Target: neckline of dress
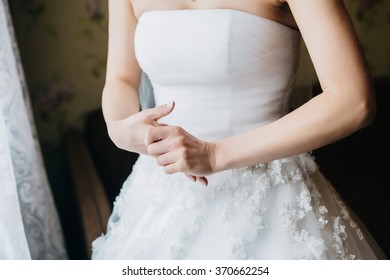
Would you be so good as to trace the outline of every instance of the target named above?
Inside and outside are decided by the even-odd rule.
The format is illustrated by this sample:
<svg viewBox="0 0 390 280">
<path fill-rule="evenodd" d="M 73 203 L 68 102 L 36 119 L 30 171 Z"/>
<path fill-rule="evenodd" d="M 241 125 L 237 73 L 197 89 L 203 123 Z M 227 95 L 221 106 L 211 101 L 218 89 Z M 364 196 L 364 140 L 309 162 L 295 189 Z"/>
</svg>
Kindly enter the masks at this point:
<svg viewBox="0 0 390 280">
<path fill-rule="evenodd" d="M 214 11 L 219 12 L 223 11 L 224 12 L 228 11 L 253 17 L 254 17 L 260 20 L 267 21 L 274 24 L 291 31 L 298 32 L 299 34 L 299 29 L 294 28 L 271 19 L 249 12 L 231 8 L 216 8 L 194 9 L 189 9 L 186 8 L 182 9 L 155 9 L 147 10 L 141 13 L 138 17 L 138 22 L 142 19 L 144 15 L 148 14 L 157 13 L 164 13 L 164 12 L 168 13 L 183 12 L 183 11 L 188 12 L 207 12 Z"/>
</svg>

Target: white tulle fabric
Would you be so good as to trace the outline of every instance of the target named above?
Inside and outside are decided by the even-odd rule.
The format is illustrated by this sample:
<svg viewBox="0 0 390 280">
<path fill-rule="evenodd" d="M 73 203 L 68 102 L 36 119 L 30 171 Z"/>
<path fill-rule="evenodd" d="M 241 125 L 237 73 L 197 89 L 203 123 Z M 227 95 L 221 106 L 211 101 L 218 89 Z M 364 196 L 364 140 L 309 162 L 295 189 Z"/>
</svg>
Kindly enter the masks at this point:
<svg viewBox="0 0 390 280">
<path fill-rule="evenodd" d="M 166 175 L 150 156 L 141 155 L 116 200 L 106 233 L 93 242 L 93 259 L 377 259 L 376 246 L 363 226 L 353 219 L 349 211 L 333 188 L 323 177 L 309 154 L 302 154 L 293 157 L 281 159 L 251 167 L 224 171 L 208 177 L 210 183 L 207 188 L 192 182 L 182 174 Z M 285 114 L 297 67 L 300 37 L 297 31 L 276 22 L 237 10 L 218 9 L 214 10 L 181 10 L 149 11 L 144 13 L 139 20 L 135 36 L 135 51 L 140 65 L 150 78 L 154 91 L 156 106 L 173 100 L 177 103 L 174 112 L 161 122 L 180 126 L 202 140 L 216 140 L 272 122 Z"/>
</svg>

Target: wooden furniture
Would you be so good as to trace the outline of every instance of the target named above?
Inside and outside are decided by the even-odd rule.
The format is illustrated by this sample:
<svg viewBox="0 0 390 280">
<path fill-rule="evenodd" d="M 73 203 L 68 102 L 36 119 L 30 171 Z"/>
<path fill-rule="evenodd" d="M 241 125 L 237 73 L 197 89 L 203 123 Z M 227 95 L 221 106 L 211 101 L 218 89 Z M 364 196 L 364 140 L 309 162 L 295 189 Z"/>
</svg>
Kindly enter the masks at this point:
<svg viewBox="0 0 390 280">
<path fill-rule="evenodd" d="M 66 136 L 66 145 L 69 162 L 70 173 L 71 175 L 73 187 L 73 191 L 75 195 L 79 213 L 81 217 L 83 234 L 86 248 L 84 248 L 89 259 L 91 255 L 91 244 L 93 240 L 106 231 L 106 226 L 111 210 L 107 197 L 105 189 L 101 181 L 90 154 L 86 143 L 82 135 L 75 131 L 71 131 Z"/>
<path fill-rule="evenodd" d="M 81 221 L 81 234 L 83 237 L 83 248 L 79 258 L 85 258 L 89 259 L 91 256 L 91 242 L 106 231 L 107 222 L 112 210 L 112 205 L 115 198 L 119 193 L 121 187 L 127 176 L 131 173 L 132 167 L 139 155 L 118 149 L 111 141 L 108 136 L 102 113 L 100 107 L 90 113 L 86 119 L 84 132 L 73 130 L 69 131 L 65 136 L 65 145 L 70 178 L 75 201 L 77 205 L 77 211 L 80 219 L 73 219 Z"/>
</svg>

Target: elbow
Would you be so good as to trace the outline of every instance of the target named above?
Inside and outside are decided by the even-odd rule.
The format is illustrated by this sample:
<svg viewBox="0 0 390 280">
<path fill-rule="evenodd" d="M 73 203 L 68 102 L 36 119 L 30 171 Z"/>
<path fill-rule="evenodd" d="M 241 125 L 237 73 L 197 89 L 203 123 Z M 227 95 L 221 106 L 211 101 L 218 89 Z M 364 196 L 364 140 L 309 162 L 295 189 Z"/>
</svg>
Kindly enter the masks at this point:
<svg viewBox="0 0 390 280">
<path fill-rule="evenodd" d="M 376 109 L 376 104 L 370 104 L 370 106 L 366 108 L 365 116 L 363 124 L 363 126 L 367 126 L 371 124 L 375 121 L 377 112 Z"/>
<path fill-rule="evenodd" d="M 358 106 L 359 110 L 357 110 L 357 128 L 360 129 L 366 127 L 370 125 L 375 121 L 377 112 L 376 107 L 376 105 L 375 92 L 373 91 L 366 95 L 369 96 L 360 101 Z"/>
</svg>

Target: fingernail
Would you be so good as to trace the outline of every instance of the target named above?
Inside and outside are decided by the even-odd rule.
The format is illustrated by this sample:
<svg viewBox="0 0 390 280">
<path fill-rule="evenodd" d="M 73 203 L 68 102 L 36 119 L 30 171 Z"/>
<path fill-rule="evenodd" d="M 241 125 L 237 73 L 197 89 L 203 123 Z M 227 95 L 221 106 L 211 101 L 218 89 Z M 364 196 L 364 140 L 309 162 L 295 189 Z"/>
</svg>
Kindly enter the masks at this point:
<svg viewBox="0 0 390 280">
<path fill-rule="evenodd" d="M 171 109 L 173 106 L 173 101 L 170 102 L 165 105 L 167 109 Z"/>
</svg>

